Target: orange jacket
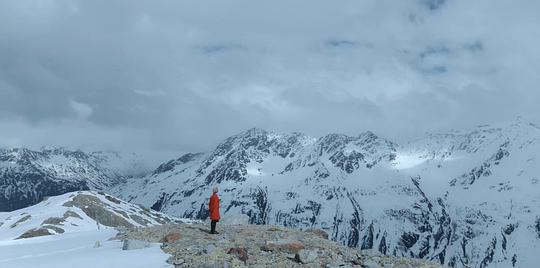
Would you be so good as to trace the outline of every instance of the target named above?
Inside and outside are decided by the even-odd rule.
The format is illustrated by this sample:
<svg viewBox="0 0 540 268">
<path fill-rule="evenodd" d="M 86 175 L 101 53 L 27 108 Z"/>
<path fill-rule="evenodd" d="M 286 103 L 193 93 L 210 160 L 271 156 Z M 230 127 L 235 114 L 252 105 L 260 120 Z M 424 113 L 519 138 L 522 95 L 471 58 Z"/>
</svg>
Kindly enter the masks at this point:
<svg viewBox="0 0 540 268">
<path fill-rule="evenodd" d="M 211 220 L 219 220 L 220 218 L 219 207 L 220 207 L 219 203 L 220 203 L 217 193 L 213 193 L 210 199 L 209 205 L 210 217 Z"/>
</svg>

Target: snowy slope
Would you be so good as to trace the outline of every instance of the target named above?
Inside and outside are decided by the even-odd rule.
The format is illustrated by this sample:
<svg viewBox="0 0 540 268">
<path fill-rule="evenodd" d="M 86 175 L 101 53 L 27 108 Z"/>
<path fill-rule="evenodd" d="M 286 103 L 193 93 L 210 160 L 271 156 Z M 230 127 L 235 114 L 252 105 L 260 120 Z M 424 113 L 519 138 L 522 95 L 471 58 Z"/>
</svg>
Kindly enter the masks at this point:
<svg viewBox="0 0 540 268">
<path fill-rule="evenodd" d="M 130 204 L 107 194 L 90 191 L 79 191 L 48 198 L 37 205 L 10 212 L 0 212 L 0 267 L 48 267 L 55 268 L 88 267 L 142 267 L 173 267 L 165 262 L 170 257 L 162 251 L 157 243 L 149 245 L 149 247 L 135 250 L 122 250 L 122 242 L 115 240 L 109 240 L 117 234 L 117 229 L 150 226 L 176 222 L 177 220 L 161 213 L 136 205 Z"/>
<path fill-rule="evenodd" d="M 91 231 L 99 229 L 116 228 L 127 228 L 158 225 L 177 221 L 175 219 L 161 213 L 128 203 L 109 195 L 92 191 L 79 191 L 49 198 L 36 205 L 11 212 L 0 213 L 0 241 L 69 233 Z"/>
<path fill-rule="evenodd" d="M 203 219 L 208 216 L 207 203 L 211 187 L 219 186 L 223 217 L 233 217 L 239 213 L 248 215 L 251 223 L 262 224 L 278 224 L 303 228 L 317 226 L 327 230 L 333 239 L 353 247 L 375 249 L 387 254 L 430 259 L 454 267 L 530 267 L 540 261 L 540 257 L 532 252 L 540 252 L 540 170 L 537 156 L 540 151 L 540 128 L 520 120 L 499 126 L 481 126 L 470 131 L 433 134 L 406 144 L 400 145 L 369 132 L 353 137 L 337 134 L 333 134 L 314 139 L 298 133 L 280 134 L 257 129 L 252 129 L 227 139 L 210 152 L 189 154 L 161 165 L 151 175 L 140 178 L 133 178 L 112 188 L 111 192 L 131 202 L 140 203 L 176 216 Z"/>
<path fill-rule="evenodd" d="M 36 268 L 34 267 L 47 268 L 71 268 L 75 267 L 84 268 L 91 268 L 95 267 L 104 268 L 115 268 L 120 267 L 143 268 L 154 267 L 158 268 L 165 267 L 174 267 L 165 263 L 169 256 L 161 250 L 158 243 L 153 244 L 148 248 L 126 251 L 122 249 L 122 242 L 118 241 L 109 241 L 108 239 L 115 236 L 116 232 L 110 229 L 98 229 L 73 233 L 69 233 L 59 236 L 50 236 L 19 240 L 4 241 L 0 241 L 0 267 Z M 100 247 L 94 247 L 96 241 L 100 241 Z"/>
<path fill-rule="evenodd" d="M 130 175 L 140 174 L 138 160 L 132 156 L 122 156 L 113 152 L 103 152 L 85 153 L 81 151 L 72 151 L 61 148 L 44 148 L 40 151 L 18 148 L 19 149 L 0 150 L 0 211 L 10 211 L 38 203 L 46 196 L 52 196 L 78 190 L 101 190 L 112 186 L 124 180 L 124 178 Z"/>
</svg>

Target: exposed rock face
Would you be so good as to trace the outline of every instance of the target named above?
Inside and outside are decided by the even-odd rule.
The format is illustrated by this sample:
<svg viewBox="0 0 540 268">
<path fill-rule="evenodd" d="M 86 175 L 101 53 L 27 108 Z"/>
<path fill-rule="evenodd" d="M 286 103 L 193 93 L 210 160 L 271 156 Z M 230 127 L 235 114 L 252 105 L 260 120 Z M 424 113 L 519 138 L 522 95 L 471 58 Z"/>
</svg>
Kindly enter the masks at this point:
<svg viewBox="0 0 540 268">
<path fill-rule="evenodd" d="M 162 249 L 171 255 L 169 262 L 177 267 L 303 267 L 394 267 L 437 268 L 442 266 L 427 261 L 386 256 L 370 251 L 363 251 L 346 247 L 323 238 L 315 234 L 298 230 L 268 226 L 246 225 L 221 225 L 220 234 L 216 235 L 209 234 L 208 225 L 195 225 L 181 224 L 179 225 L 167 225 L 127 230 L 117 236 L 117 239 L 128 240 L 142 240 L 152 242 L 158 242 L 171 233 L 181 233 L 180 239 L 162 244 Z M 270 244 L 273 250 L 267 250 Z M 208 250 L 209 246 L 213 250 Z"/>
<path fill-rule="evenodd" d="M 171 222 L 171 219 L 163 214 L 154 212 L 143 207 L 135 206 L 106 194 L 102 193 L 95 194 L 95 193 L 88 194 L 78 193 L 69 201 L 63 204 L 63 206 L 70 207 L 76 207 L 83 211 L 86 215 L 102 225 L 110 227 L 115 227 L 132 228 L 136 226 L 147 226 L 152 224 L 152 222 L 156 222 L 163 224 Z M 121 205 L 127 206 L 128 205 L 132 206 L 131 210 L 126 211 Z M 137 209 L 133 209 L 133 207 L 137 207 Z"/>
<path fill-rule="evenodd" d="M 537 238 L 540 239 L 540 217 L 537 217 L 535 223 L 535 225 L 534 226 L 537 234 Z"/>
<path fill-rule="evenodd" d="M 31 219 L 31 215 L 26 215 L 24 216 L 11 225 L 10 224 L 10 228 L 14 228 L 21 223 L 22 223 L 30 219 Z"/>
<path fill-rule="evenodd" d="M 32 229 L 25 232 L 23 234 L 16 238 L 16 239 L 20 239 L 36 237 L 50 235 L 54 234 L 50 232 L 48 228 L 41 227 L 43 228 Z"/>
<path fill-rule="evenodd" d="M 122 227 L 129 228 L 134 226 L 125 218 L 111 210 L 107 204 L 97 197 L 92 195 L 82 194 L 78 194 L 70 201 L 64 203 L 64 206 L 69 207 L 76 207 L 84 211 L 84 213 L 97 222 L 103 225 L 111 227 Z"/>
</svg>

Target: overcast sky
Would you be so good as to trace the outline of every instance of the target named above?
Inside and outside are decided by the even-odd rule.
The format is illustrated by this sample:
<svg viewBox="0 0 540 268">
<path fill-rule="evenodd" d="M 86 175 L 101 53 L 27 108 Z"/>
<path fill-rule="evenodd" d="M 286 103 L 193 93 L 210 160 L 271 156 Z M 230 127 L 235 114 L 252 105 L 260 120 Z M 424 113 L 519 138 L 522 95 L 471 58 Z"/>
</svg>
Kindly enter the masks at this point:
<svg viewBox="0 0 540 268">
<path fill-rule="evenodd" d="M 301 1 L 279 0 L 266 1 L 240 0 L 193 1 L 39 0 L 0 0 L 0 147 L 59 145 L 80 148 L 167 152 L 206 151 L 228 136 L 253 127 L 283 132 L 298 131 L 314 136 L 337 132 L 352 135 L 368 130 L 392 139 L 407 139 L 431 131 L 468 128 L 480 124 L 507 121 L 519 116 L 534 123 L 540 123 L 540 15 L 540 0 L 405 0 Z"/>
</svg>

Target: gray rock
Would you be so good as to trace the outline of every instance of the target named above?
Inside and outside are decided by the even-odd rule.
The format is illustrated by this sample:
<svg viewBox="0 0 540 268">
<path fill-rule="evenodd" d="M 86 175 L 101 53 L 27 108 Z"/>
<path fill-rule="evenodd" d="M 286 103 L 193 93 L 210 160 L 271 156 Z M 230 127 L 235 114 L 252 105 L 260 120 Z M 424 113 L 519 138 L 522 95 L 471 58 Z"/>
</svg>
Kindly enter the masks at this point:
<svg viewBox="0 0 540 268">
<path fill-rule="evenodd" d="M 185 260 L 183 259 L 176 259 L 171 263 L 174 265 L 181 265 L 185 263 Z"/>
<path fill-rule="evenodd" d="M 41 227 L 43 228 L 31 229 L 29 230 L 24 233 L 20 236 L 15 239 L 20 239 L 36 237 L 49 235 L 53 235 L 52 234 L 47 228 L 45 228 Z"/>
<path fill-rule="evenodd" d="M 371 260 L 367 259 L 369 260 L 365 260 L 362 264 L 364 268 L 377 268 L 382 267 L 378 264 L 379 263 L 373 260 Z"/>
<path fill-rule="evenodd" d="M 226 261 L 218 261 L 214 262 L 213 261 L 205 263 L 199 267 L 204 268 L 227 268 L 231 267 L 230 263 L 229 263 Z"/>
<path fill-rule="evenodd" d="M 321 229 L 315 228 L 309 228 L 305 230 L 305 232 L 312 233 L 324 239 L 329 239 L 329 236 L 327 232 Z"/>
<path fill-rule="evenodd" d="M 21 223 L 26 221 L 30 219 L 31 219 L 31 215 L 27 215 L 23 217 L 10 226 L 10 228 L 14 228 Z"/>
<path fill-rule="evenodd" d="M 301 250 L 305 248 L 304 244 L 297 240 L 287 239 L 279 239 L 277 240 L 272 240 L 266 241 L 265 245 L 261 248 L 261 250 L 266 251 L 279 251 L 287 253 L 291 253 L 295 254 L 299 252 Z"/>
<path fill-rule="evenodd" d="M 341 263 L 337 264 L 328 264 L 327 263 L 326 268 L 353 268 L 352 266 L 343 264 Z"/>
<path fill-rule="evenodd" d="M 147 242 L 148 241 L 134 240 L 129 240 L 129 239 L 123 241 L 123 245 L 122 249 L 125 250 L 134 250 L 139 249 L 146 248 L 151 246 L 151 243 Z"/>
<path fill-rule="evenodd" d="M 217 249 L 215 245 L 211 244 L 208 244 L 205 249 L 205 253 L 207 254 L 211 254 Z"/>
<path fill-rule="evenodd" d="M 295 255 L 295 259 L 298 263 L 299 262 L 306 264 L 314 262 L 317 258 L 318 257 L 318 253 L 316 251 L 312 250 L 301 250 Z"/>
</svg>

